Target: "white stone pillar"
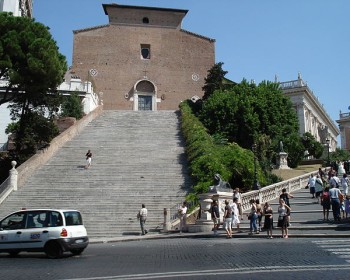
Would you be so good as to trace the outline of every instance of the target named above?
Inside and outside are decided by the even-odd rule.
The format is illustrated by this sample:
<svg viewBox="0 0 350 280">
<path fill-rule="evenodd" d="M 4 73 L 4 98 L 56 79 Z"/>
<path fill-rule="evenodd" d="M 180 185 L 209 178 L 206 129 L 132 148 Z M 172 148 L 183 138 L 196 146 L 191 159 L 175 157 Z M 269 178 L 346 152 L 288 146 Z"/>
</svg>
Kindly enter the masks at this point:
<svg viewBox="0 0 350 280">
<path fill-rule="evenodd" d="M 170 208 L 164 208 L 164 219 L 163 228 L 163 232 L 167 232 L 171 230 L 170 212 Z"/>
<path fill-rule="evenodd" d="M 200 212 L 201 210 L 201 215 L 200 219 L 196 221 L 195 225 L 188 225 L 188 231 L 193 233 L 194 232 L 211 232 L 214 224 L 211 218 L 211 214 L 209 211 L 211 207 L 211 205 L 213 201 L 212 196 L 213 198 L 213 193 L 205 193 L 199 195 L 200 203 L 201 207 Z"/>
</svg>

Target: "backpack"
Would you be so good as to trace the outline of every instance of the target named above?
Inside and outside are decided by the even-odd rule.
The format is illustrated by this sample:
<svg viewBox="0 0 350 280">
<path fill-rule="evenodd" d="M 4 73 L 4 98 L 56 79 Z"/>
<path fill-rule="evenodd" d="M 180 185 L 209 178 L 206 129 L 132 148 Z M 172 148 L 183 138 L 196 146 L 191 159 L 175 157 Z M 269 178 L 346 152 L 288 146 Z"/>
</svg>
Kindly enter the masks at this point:
<svg viewBox="0 0 350 280">
<path fill-rule="evenodd" d="M 323 192 L 322 197 L 323 200 L 328 201 L 330 200 L 330 197 L 329 192 Z"/>
</svg>

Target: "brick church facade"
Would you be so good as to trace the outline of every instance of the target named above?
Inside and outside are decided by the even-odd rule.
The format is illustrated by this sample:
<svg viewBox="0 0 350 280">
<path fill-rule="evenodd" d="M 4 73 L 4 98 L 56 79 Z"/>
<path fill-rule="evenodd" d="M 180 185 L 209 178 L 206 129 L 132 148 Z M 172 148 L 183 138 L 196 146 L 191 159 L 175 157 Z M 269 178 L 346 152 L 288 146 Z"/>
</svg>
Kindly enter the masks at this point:
<svg viewBox="0 0 350 280">
<path fill-rule="evenodd" d="M 181 23 L 188 11 L 186 10 L 120 5 L 115 4 L 103 4 L 104 13 L 109 16 L 109 24 L 74 31 L 73 65 L 71 71 L 75 75 L 93 82 L 95 91 L 99 92 L 106 110 L 176 110 L 180 102 L 196 95 L 200 97 L 203 95 L 202 88 L 207 72 L 215 63 L 215 40 L 181 29 Z"/>
</svg>

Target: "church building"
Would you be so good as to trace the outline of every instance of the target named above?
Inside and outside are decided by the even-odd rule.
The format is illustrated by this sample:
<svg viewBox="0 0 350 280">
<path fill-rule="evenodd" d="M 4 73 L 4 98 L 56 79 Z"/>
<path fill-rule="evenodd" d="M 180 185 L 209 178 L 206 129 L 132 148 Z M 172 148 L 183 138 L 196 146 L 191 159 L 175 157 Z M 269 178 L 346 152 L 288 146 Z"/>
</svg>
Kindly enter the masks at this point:
<svg viewBox="0 0 350 280">
<path fill-rule="evenodd" d="M 188 10 L 108 4 L 103 4 L 103 9 L 109 20 L 108 24 L 74 31 L 73 59 L 71 73 L 81 78 L 91 82 L 103 101 L 104 110 L 148 110 L 152 111 L 161 110 L 177 110 L 180 102 L 195 96 L 202 97 L 203 93 L 202 89 L 207 72 L 215 64 L 215 40 L 204 36 L 187 31 L 181 28 L 182 21 Z"/>
</svg>

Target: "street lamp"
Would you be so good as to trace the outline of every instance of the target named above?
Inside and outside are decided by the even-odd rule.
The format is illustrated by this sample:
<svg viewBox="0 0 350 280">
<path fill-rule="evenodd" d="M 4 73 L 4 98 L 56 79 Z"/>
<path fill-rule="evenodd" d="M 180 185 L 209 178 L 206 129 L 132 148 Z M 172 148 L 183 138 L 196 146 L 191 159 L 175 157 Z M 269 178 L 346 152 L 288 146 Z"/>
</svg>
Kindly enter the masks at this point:
<svg viewBox="0 0 350 280">
<path fill-rule="evenodd" d="M 257 145 L 254 143 L 252 147 L 253 154 L 254 158 L 254 177 L 253 190 L 259 190 L 259 184 L 257 178 L 257 174 L 256 159 Z"/>
<path fill-rule="evenodd" d="M 328 153 L 327 158 L 327 166 L 330 166 L 330 139 L 326 138 L 327 149 Z"/>
</svg>

